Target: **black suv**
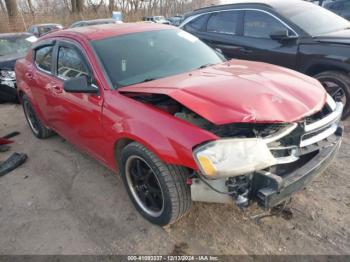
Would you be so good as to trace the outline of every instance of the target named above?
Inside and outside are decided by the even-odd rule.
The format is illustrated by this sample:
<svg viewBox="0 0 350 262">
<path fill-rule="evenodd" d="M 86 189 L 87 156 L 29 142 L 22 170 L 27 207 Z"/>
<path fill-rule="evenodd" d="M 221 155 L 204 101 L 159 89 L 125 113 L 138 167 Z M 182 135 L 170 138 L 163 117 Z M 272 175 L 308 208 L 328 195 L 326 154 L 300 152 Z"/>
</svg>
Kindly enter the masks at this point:
<svg viewBox="0 0 350 262">
<path fill-rule="evenodd" d="M 324 7 L 345 18 L 348 20 L 350 20 L 350 0 L 340 0 L 332 2 L 331 2 L 324 5 Z"/>
<path fill-rule="evenodd" d="M 343 119 L 350 114 L 350 23 L 341 17 L 321 7 L 308 2 L 295 0 L 266 0 L 251 2 L 247 0 L 232 4 L 215 6 L 199 9 L 185 16 L 185 20 L 179 27 L 195 35 L 212 47 L 219 50 L 228 58 L 234 58 L 266 62 L 287 67 L 317 78 L 325 87 L 330 94 L 337 100 L 341 100 L 345 105 Z"/>
</svg>

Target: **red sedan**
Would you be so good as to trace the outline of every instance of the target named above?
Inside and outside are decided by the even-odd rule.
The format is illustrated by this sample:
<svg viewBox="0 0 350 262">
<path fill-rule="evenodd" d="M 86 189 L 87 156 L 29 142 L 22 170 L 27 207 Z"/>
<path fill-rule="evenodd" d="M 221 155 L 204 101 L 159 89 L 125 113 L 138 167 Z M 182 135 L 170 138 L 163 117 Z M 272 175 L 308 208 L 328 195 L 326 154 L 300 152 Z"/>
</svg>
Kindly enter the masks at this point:
<svg viewBox="0 0 350 262">
<path fill-rule="evenodd" d="M 342 136 L 342 128 L 340 121 L 343 105 L 335 102 L 327 94 L 319 82 L 297 72 L 268 64 L 236 60 L 227 61 L 220 53 L 212 49 L 193 36 L 183 31 L 169 26 L 153 24 L 125 24 L 121 25 L 106 25 L 58 31 L 41 38 L 24 59 L 19 60 L 16 65 L 17 84 L 25 115 L 36 138 L 45 138 L 57 133 L 113 170 L 120 172 L 131 199 L 140 213 L 151 222 L 161 225 L 172 223 L 184 215 L 189 210 L 192 201 L 231 202 L 243 207 L 254 201 L 267 208 L 280 204 L 306 185 L 315 175 L 320 173 L 327 167 L 339 148 Z"/>
</svg>

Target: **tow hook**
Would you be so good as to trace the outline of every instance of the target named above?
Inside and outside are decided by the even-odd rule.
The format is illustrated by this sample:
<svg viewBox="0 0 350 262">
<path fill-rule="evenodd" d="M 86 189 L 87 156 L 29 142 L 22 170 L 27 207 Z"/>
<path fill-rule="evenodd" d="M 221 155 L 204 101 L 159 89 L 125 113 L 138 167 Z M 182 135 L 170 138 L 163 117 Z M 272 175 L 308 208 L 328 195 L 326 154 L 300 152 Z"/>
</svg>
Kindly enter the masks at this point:
<svg viewBox="0 0 350 262">
<path fill-rule="evenodd" d="M 227 187 L 229 192 L 234 192 L 232 195 L 233 198 L 235 203 L 238 207 L 242 209 L 248 207 L 249 203 L 249 197 L 248 199 L 250 181 L 248 176 L 240 176 L 236 177 L 230 178 L 226 181 L 226 185 Z"/>
</svg>

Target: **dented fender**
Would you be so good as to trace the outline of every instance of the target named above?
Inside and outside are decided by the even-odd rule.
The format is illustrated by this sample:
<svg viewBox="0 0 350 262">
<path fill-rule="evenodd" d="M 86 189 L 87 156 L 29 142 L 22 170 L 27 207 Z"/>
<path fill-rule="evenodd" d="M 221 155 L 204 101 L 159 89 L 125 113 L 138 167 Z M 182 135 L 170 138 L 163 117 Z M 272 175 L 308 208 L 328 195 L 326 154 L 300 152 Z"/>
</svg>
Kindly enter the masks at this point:
<svg viewBox="0 0 350 262">
<path fill-rule="evenodd" d="M 106 100 L 104 106 L 102 120 L 108 147 L 106 158 L 109 166 L 115 168 L 115 146 L 121 139 L 129 139 L 138 142 L 142 144 L 156 155 L 163 161 L 170 164 L 185 166 L 192 169 L 198 169 L 192 155 L 192 149 L 196 146 L 202 143 L 218 139 L 214 134 L 210 133 L 171 115 L 122 95 L 115 91 L 114 93 L 106 96 Z M 112 96 L 118 96 L 118 104 L 113 103 L 114 100 Z M 127 108 L 129 110 L 121 110 Z"/>
</svg>

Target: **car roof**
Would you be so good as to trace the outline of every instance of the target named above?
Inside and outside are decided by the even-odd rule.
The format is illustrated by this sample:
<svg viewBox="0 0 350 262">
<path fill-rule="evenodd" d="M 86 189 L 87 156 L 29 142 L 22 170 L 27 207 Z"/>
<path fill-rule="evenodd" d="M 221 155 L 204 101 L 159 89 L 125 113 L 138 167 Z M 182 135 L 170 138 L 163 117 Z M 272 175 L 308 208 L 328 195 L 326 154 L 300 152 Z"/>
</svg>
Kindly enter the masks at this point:
<svg viewBox="0 0 350 262">
<path fill-rule="evenodd" d="M 106 22 L 111 21 L 115 21 L 114 19 L 110 18 L 101 18 L 103 19 L 98 19 L 86 20 L 82 20 L 74 22 L 75 23 L 80 23 L 84 22 L 82 23 L 97 22 L 104 22 L 104 21 Z"/>
<path fill-rule="evenodd" d="M 35 24 L 30 26 L 34 26 L 37 27 L 48 26 L 61 26 L 61 24 L 55 23 L 43 23 L 41 24 Z"/>
<path fill-rule="evenodd" d="M 111 37 L 129 34 L 143 32 L 159 30 L 174 29 L 174 27 L 166 25 L 159 24 L 137 23 L 126 23 L 122 24 L 109 24 L 95 25 L 86 27 L 82 27 L 72 28 L 67 29 L 53 32 L 49 34 L 49 37 L 44 37 L 44 38 L 77 36 L 77 35 L 84 38 L 88 40 L 98 40 Z"/>
<path fill-rule="evenodd" d="M 25 32 L 20 32 L 22 33 L 4 33 L 0 34 L 0 38 L 4 39 L 8 38 L 19 37 L 28 37 L 33 36 L 33 34 Z"/>
<path fill-rule="evenodd" d="M 193 15 L 212 11 L 216 11 L 223 10 L 231 8 L 235 8 L 239 6 L 254 6 L 258 5 L 263 6 L 269 8 L 276 9 L 276 10 L 285 8 L 305 6 L 306 7 L 311 5 L 312 3 L 306 1 L 300 0 L 234 0 L 233 2 L 229 4 L 217 5 L 210 6 L 198 9 L 186 14 L 187 17 Z"/>
</svg>

